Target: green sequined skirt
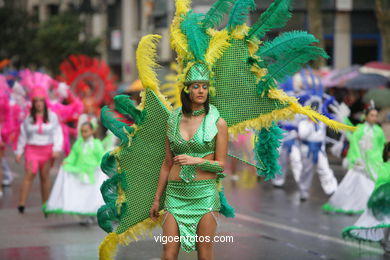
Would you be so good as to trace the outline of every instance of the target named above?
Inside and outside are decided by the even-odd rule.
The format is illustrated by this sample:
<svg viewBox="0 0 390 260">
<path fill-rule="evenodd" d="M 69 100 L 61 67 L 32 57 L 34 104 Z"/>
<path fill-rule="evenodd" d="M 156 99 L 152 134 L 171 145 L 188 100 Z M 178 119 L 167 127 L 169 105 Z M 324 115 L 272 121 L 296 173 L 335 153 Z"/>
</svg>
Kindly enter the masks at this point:
<svg viewBox="0 0 390 260">
<path fill-rule="evenodd" d="M 180 236 L 190 238 L 188 239 L 181 239 L 181 246 L 183 250 L 187 252 L 196 250 L 196 244 L 195 239 L 197 226 L 201 218 L 206 214 L 210 212 L 219 211 L 221 207 L 219 193 L 217 189 L 217 184 L 216 179 L 208 179 L 206 180 L 200 180 L 187 183 L 183 181 L 168 181 L 166 189 L 166 196 L 164 205 L 164 209 L 173 215 L 179 227 Z"/>
</svg>

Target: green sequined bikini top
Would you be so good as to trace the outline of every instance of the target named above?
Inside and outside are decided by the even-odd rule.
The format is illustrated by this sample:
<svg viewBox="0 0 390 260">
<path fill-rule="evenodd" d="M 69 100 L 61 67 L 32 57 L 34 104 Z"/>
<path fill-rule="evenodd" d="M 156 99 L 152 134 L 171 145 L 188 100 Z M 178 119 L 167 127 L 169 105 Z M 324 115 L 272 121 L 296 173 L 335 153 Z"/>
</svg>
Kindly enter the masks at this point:
<svg viewBox="0 0 390 260">
<path fill-rule="evenodd" d="M 216 124 L 220 116 L 216 106 L 210 105 L 209 113 L 205 116 L 197 131 L 191 139 L 187 141 L 183 139 L 180 133 L 180 124 L 182 117 L 182 111 L 181 107 L 173 111 L 168 120 L 168 127 L 167 134 L 170 144 L 170 148 L 174 156 L 185 154 L 196 157 L 204 157 L 215 152 L 216 140 L 216 136 L 218 132 L 217 126 Z M 188 183 L 189 182 L 196 178 L 196 165 L 182 165 L 179 177 Z"/>
</svg>

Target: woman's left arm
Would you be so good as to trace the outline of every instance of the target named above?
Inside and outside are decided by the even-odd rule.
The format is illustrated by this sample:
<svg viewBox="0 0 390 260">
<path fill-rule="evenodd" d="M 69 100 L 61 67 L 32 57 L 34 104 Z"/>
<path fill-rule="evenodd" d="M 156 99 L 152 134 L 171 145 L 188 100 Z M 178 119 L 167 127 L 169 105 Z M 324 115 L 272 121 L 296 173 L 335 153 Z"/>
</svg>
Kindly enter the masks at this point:
<svg viewBox="0 0 390 260">
<path fill-rule="evenodd" d="M 189 156 L 184 154 L 174 157 L 174 163 L 180 165 L 196 165 L 200 169 L 206 171 L 218 173 L 219 172 L 223 172 L 224 170 L 227 155 L 228 145 L 228 128 L 226 122 L 220 117 L 217 123 L 218 132 L 216 136 L 216 143 L 215 156 L 214 160 L 210 160 L 202 158 Z"/>
</svg>

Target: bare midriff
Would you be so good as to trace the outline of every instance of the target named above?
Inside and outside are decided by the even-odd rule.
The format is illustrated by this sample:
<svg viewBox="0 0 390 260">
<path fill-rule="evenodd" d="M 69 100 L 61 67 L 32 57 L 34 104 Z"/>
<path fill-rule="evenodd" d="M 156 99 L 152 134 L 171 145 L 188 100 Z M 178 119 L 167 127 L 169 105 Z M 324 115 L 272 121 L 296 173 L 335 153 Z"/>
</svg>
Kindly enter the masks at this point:
<svg viewBox="0 0 390 260">
<path fill-rule="evenodd" d="M 201 170 L 198 167 L 196 170 L 196 178 L 193 180 L 197 181 L 195 180 L 215 179 L 216 177 L 216 173 L 209 172 Z M 182 181 L 182 180 L 179 176 L 179 175 L 181 168 L 179 165 L 173 164 L 168 177 L 168 180 Z M 210 160 L 214 160 L 214 152 L 213 154 L 209 154 L 202 158 Z"/>
</svg>

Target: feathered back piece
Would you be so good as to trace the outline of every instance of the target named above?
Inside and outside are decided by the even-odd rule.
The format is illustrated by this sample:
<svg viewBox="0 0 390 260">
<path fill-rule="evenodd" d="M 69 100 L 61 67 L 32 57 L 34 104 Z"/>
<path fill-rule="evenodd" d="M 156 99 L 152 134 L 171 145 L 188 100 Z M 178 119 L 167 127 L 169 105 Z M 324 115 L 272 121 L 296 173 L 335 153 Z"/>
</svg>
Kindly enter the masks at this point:
<svg viewBox="0 0 390 260">
<path fill-rule="evenodd" d="M 176 13 L 171 28 L 171 46 L 177 53 L 177 60 L 179 67 L 178 85 L 182 87 L 187 72 L 194 62 L 204 62 L 209 66 L 211 73 L 211 91 L 210 103 L 216 106 L 228 125 L 230 134 L 244 133 L 248 127 L 257 130 L 263 129 L 262 138 L 268 133 L 272 136 L 282 136 L 271 131 L 278 132 L 273 122 L 288 119 L 292 119 L 295 113 L 301 113 L 307 115 L 315 121 L 320 120 L 328 124 L 331 128 L 352 130 L 351 127 L 332 121 L 307 107 L 302 107 L 295 98 L 287 95 L 281 90 L 277 89 L 277 83 L 283 82 L 302 68 L 306 63 L 319 57 L 328 57 L 323 48 L 313 45 L 319 41 L 312 35 L 303 31 L 293 31 L 283 33 L 271 41 L 262 41 L 266 33 L 274 29 L 283 27 L 291 17 L 291 0 L 276 0 L 263 12 L 258 20 L 250 28 L 246 24 L 247 18 L 256 6 L 253 0 L 217 0 L 206 14 L 195 14 L 189 7 L 191 3 L 187 1 L 176 1 Z M 220 26 L 224 16 L 228 17 L 226 25 L 221 29 L 217 30 Z M 259 156 L 258 161 L 276 161 L 275 157 L 271 159 Z M 274 176 L 275 172 L 266 174 L 269 179 Z M 271 153 L 256 152 L 266 155 Z M 270 172 L 266 169 L 260 173 Z M 269 167 L 275 169 L 278 167 Z"/>
</svg>

